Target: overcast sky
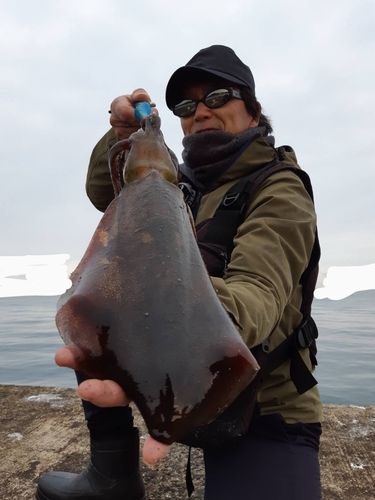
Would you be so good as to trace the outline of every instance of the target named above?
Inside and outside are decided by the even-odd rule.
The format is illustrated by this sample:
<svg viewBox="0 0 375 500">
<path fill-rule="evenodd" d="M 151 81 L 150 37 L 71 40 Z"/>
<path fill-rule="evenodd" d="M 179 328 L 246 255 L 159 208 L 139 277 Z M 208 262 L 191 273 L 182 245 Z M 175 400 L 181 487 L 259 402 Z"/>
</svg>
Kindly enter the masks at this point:
<svg viewBox="0 0 375 500">
<path fill-rule="evenodd" d="M 166 141 L 180 159 L 182 136 L 178 121 L 164 105 L 165 85 L 174 70 L 183 65 L 201 48 L 214 44 L 229 45 L 253 71 L 258 99 L 272 120 L 277 145 L 289 144 L 295 149 L 301 167 L 309 173 L 314 187 L 322 251 L 321 270 L 324 274 L 330 266 L 361 266 L 375 263 L 375 57 L 375 0 L 290 0 L 261 2 L 250 0 L 215 1 L 211 0 L 181 2 L 170 0 L 128 2 L 120 0 L 0 0 L 0 109 L 1 123 L 0 146 L 0 256 L 70 254 L 71 269 L 80 260 L 102 215 L 91 204 L 85 194 L 85 177 L 92 148 L 109 127 L 108 105 L 117 96 L 143 86 L 157 104 Z"/>
</svg>

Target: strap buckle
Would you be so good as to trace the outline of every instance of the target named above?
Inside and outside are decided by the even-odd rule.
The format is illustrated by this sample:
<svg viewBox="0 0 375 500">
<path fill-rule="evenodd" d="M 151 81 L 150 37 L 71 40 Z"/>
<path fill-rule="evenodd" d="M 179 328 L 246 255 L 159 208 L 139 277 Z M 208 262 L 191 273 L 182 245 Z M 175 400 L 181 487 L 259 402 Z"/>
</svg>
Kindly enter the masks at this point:
<svg viewBox="0 0 375 500">
<path fill-rule="evenodd" d="M 318 331 L 315 323 L 312 317 L 308 316 L 302 323 L 297 334 L 297 344 L 299 348 L 306 348 L 310 346 L 318 337 Z"/>
<path fill-rule="evenodd" d="M 178 186 L 183 193 L 185 200 L 186 203 L 191 207 L 193 204 L 195 200 L 197 195 L 197 192 L 189 183 L 181 182 L 177 184 L 179 185 Z"/>
<path fill-rule="evenodd" d="M 254 183 L 248 180 L 246 182 L 239 191 L 235 192 L 235 191 L 231 192 L 231 191 L 227 192 L 220 205 L 220 207 L 227 208 L 233 205 L 235 206 L 230 209 L 233 210 L 237 210 L 239 214 L 242 214 L 247 205 L 247 201 L 250 190 Z"/>
<path fill-rule="evenodd" d="M 222 205 L 226 207 L 228 207 L 230 206 L 237 201 L 240 195 L 240 193 L 228 193 L 224 198 L 222 202 Z"/>
</svg>

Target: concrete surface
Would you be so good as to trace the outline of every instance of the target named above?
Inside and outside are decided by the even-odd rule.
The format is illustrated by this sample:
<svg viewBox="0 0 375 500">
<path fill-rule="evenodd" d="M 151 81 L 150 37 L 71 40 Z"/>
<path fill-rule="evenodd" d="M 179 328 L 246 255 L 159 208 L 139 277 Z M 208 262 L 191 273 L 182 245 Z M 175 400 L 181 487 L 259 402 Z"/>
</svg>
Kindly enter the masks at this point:
<svg viewBox="0 0 375 500">
<path fill-rule="evenodd" d="M 0 500 L 33 500 L 38 479 L 47 470 L 81 471 L 88 458 L 88 436 L 79 399 L 73 389 L 22 386 L 0 385 L 1 408 L 0 413 Z M 338 405 L 326 405 L 324 409 L 322 442 L 321 447 L 321 468 L 324 500 L 375 500 L 375 407 L 361 407 Z M 142 464 L 142 471 L 147 490 L 147 500 L 160 500 L 165 499 L 182 500 L 188 498 L 185 486 L 185 470 L 187 458 L 187 448 L 176 444 L 165 461 L 152 469 Z M 192 499 L 203 500 L 204 474 L 201 452 L 192 449 L 192 471 L 195 488 Z M 141 431 L 142 440 L 147 432 L 139 413 L 135 409 L 135 422 Z"/>
</svg>

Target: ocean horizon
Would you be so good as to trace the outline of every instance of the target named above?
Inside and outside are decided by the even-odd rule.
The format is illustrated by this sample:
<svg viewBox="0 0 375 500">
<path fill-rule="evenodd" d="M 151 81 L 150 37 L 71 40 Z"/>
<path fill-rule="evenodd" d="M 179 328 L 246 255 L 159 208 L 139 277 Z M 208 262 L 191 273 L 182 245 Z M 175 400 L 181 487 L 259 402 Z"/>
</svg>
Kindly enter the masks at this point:
<svg viewBox="0 0 375 500">
<path fill-rule="evenodd" d="M 375 290 L 367 290 L 355 293 L 341 300 L 314 299 L 312 313 L 319 330 L 318 347 L 318 366 L 314 375 L 318 381 L 323 403 L 332 404 L 375 405 Z M 64 345 L 55 325 L 56 304 L 59 296 L 35 296 L 33 297 L 8 297 L 0 299 L 0 384 L 6 384 L 76 388 L 76 381 L 74 371 L 58 367 L 54 364 L 54 355 L 57 349 Z"/>
</svg>

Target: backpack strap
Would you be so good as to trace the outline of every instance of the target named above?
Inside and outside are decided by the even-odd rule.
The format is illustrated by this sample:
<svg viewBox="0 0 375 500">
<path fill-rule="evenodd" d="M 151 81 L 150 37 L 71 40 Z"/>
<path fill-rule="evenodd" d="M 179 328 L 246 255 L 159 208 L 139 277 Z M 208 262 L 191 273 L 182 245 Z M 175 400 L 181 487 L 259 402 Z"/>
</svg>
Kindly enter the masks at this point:
<svg viewBox="0 0 375 500">
<path fill-rule="evenodd" d="M 253 413 L 257 411 L 256 396 L 262 378 L 290 359 L 290 377 L 301 395 L 318 383 L 307 367 L 299 353 L 300 349 L 309 348 L 312 363 L 316 364 L 316 346 L 315 339 L 319 336 L 314 320 L 310 317 L 312 299 L 318 273 L 318 264 L 320 256 L 320 249 L 317 232 L 309 263 L 300 280 L 303 287 L 303 298 L 301 308 L 303 319 L 300 325 L 276 348 L 270 353 L 268 339 L 251 349 L 261 368 L 260 372 L 254 380 L 236 399 L 232 404 L 211 423 L 198 428 L 181 442 L 189 446 L 189 452 L 185 478 L 189 499 L 194 489 L 191 473 L 191 447 L 221 447 L 223 443 L 223 435 L 230 443 L 247 433 Z M 222 276 L 233 249 L 235 237 L 239 226 L 243 220 L 246 210 L 260 186 L 271 174 L 284 170 L 290 170 L 300 177 L 313 202 L 313 193 L 309 177 L 304 171 L 281 163 L 285 156 L 285 147 L 277 149 L 278 156 L 257 171 L 243 178 L 227 192 L 211 220 L 204 221 L 200 224 L 208 223 L 205 232 L 197 230 L 199 247 L 208 269 L 213 266 L 208 266 L 209 254 L 214 255 L 220 262 L 218 276 Z M 185 196 L 185 200 L 190 207 L 195 217 L 201 200 L 201 195 L 188 178 L 184 175 L 179 184 Z"/>
<path fill-rule="evenodd" d="M 277 171 L 285 169 L 285 166 L 275 159 L 266 164 L 259 170 L 243 178 L 228 190 L 217 209 L 211 222 L 205 238 L 205 243 L 219 244 L 229 249 L 233 247 L 233 241 L 242 218 L 243 219 L 247 207 L 250 203 L 259 187 L 268 176 Z M 229 255 L 227 260 L 229 261 Z"/>
<path fill-rule="evenodd" d="M 195 220 L 198 211 L 202 196 L 202 193 L 185 174 L 182 174 L 180 179 L 178 183 L 178 186 L 181 190 L 183 192 L 186 204 L 188 205 L 192 213 L 194 220 Z"/>
<path fill-rule="evenodd" d="M 314 244 L 308 265 L 301 277 L 300 282 L 302 286 L 302 302 L 300 310 L 303 316 L 301 324 L 277 348 L 270 352 L 265 361 L 261 364 L 263 376 L 269 374 L 289 359 L 291 360 L 290 375 L 298 391 L 301 395 L 318 383 L 304 362 L 299 352 L 302 348 L 309 348 L 310 358 L 313 365 L 317 365 L 316 355 L 317 351 L 315 341 L 318 336 L 318 331 L 314 321 L 310 316 L 314 290 L 318 274 L 318 264 L 320 257 L 320 246 L 316 229 Z M 243 222 L 246 211 L 260 186 L 268 177 L 277 172 L 287 170 L 294 172 L 302 181 L 313 202 L 314 200 L 311 183 L 307 173 L 292 166 L 287 165 L 280 161 L 280 156 L 255 172 L 243 178 L 231 188 L 227 192 L 216 211 L 210 223 L 203 240 L 198 243 L 204 249 L 212 248 L 212 251 L 217 251 L 217 245 L 221 246 L 220 251 L 223 256 L 223 262 L 229 262 L 234 245 L 234 241 L 239 225 Z"/>
<path fill-rule="evenodd" d="M 302 321 L 298 327 L 283 341 L 274 350 L 270 352 L 265 362 L 261 368 L 261 376 L 263 377 L 271 373 L 285 362 L 290 359 L 290 376 L 299 394 L 303 394 L 316 385 L 317 382 L 305 363 L 300 354 L 301 349 L 309 348 L 311 362 L 315 365 L 314 361 L 316 352 L 316 340 L 318 337 L 318 330 L 312 316 L 306 316 Z M 315 351 L 313 359 L 311 353 L 312 348 Z"/>
</svg>

